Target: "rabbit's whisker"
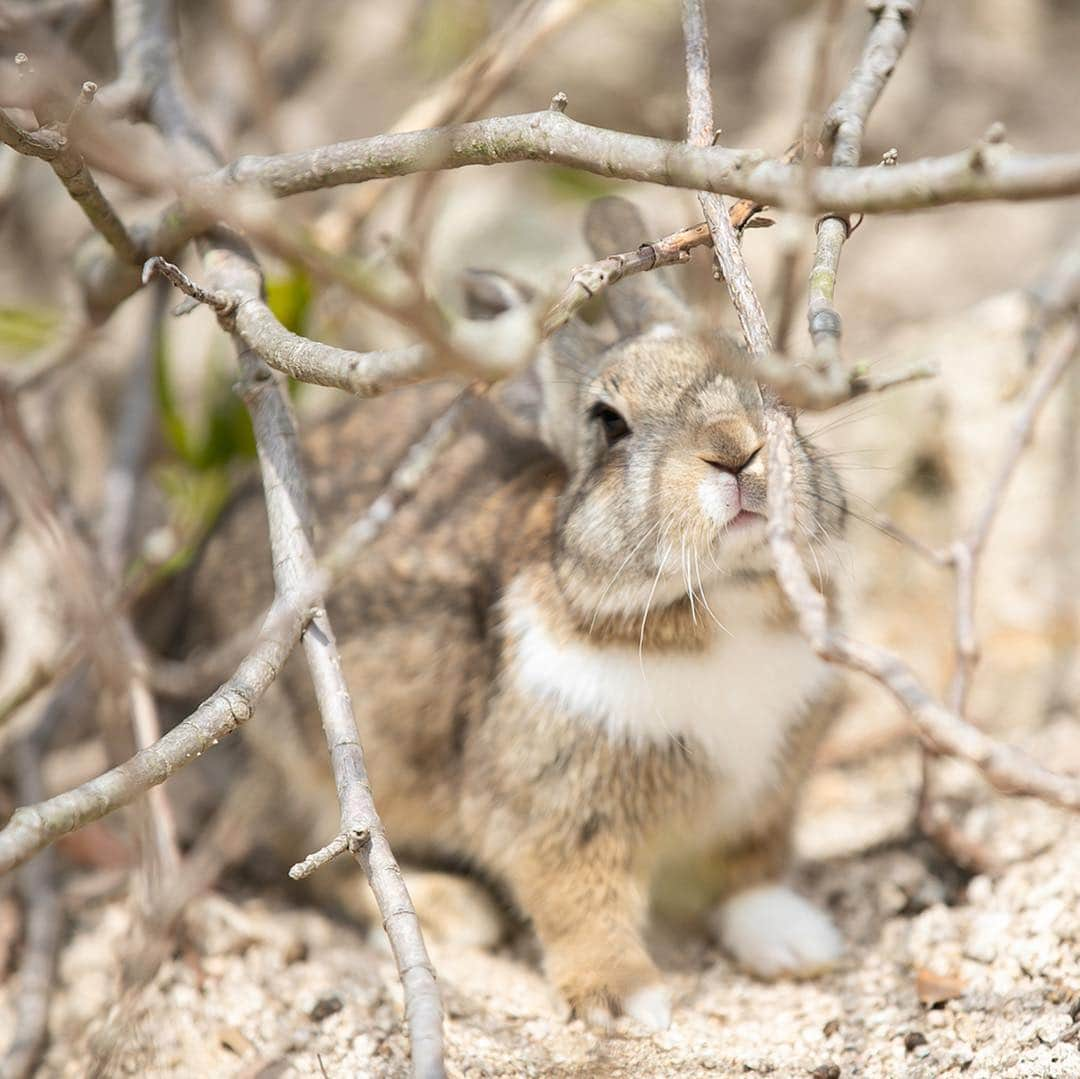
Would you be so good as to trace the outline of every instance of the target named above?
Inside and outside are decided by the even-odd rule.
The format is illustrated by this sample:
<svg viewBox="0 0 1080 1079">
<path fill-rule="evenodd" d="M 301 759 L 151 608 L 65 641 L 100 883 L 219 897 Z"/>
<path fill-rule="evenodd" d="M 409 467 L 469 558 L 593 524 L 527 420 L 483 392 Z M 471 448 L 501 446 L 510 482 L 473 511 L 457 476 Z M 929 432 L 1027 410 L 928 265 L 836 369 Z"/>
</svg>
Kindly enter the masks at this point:
<svg viewBox="0 0 1080 1079">
<path fill-rule="evenodd" d="M 708 602 L 702 580 L 699 560 L 696 545 L 694 548 L 694 557 L 697 574 L 699 591 L 701 602 L 705 610 L 718 628 L 729 636 L 734 638 L 734 634 L 724 625 L 720 621 L 712 610 L 711 606 Z"/>
<path fill-rule="evenodd" d="M 668 543 L 663 559 L 658 567 L 644 610 L 639 635 L 639 667 L 643 682 L 653 700 L 655 713 L 665 727 L 670 731 L 667 719 L 656 704 L 655 697 L 649 684 L 644 661 L 644 642 L 647 619 L 653 598 L 661 576 L 665 569 L 668 557 L 673 551 L 672 545 Z M 669 514 L 668 519 L 669 521 L 674 514 Z"/>
<path fill-rule="evenodd" d="M 795 523 L 805 538 L 807 543 L 807 548 L 814 563 L 819 583 L 824 583 L 828 581 L 828 576 L 823 570 L 814 546 L 813 540 L 809 531 L 806 526 L 796 519 Z"/>
<path fill-rule="evenodd" d="M 690 605 L 692 621 L 695 626 L 697 625 L 697 618 L 695 604 L 695 599 L 690 572 L 689 554 L 686 546 L 687 538 L 684 530 L 682 538 L 682 556 L 680 560 L 680 567 L 682 571 L 685 589 Z"/>
<path fill-rule="evenodd" d="M 607 584 L 601 593 L 596 603 L 588 631 L 588 635 L 592 634 L 599 616 L 601 605 L 623 571 L 637 552 L 653 532 L 659 530 L 663 522 L 658 521 L 647 530 L 633 547 Z"/>
</svg>

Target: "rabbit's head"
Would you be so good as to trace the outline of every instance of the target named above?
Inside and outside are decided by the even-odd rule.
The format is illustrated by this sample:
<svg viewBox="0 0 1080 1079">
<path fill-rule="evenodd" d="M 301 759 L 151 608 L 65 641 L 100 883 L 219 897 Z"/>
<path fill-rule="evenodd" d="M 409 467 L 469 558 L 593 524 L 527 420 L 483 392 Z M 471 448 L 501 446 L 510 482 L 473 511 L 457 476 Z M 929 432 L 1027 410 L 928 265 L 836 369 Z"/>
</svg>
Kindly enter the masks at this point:
<svg viewBox="0 0 1080 1079">
<path fill-rule="evenodd" d="M 586 326 L 574 322 L 558 332 L 544 349 L 539 370 L 543 393 L 541 424 L 544 437 L 564 462 L 569 475 L 559 505 L 555 566 L 564 593 L 580 610 L 618 617 L 660 607 L 706 591 L 721 576 L 766 574 L 770 565 L 765 536 L 766 492 L 765 410 L 776 407 L 760 390 L 747 357 L 729 340 L 696 332 L 688 312 L 654 272 L 625 279 L 609 292 L 610 309 L 620 336 L 614 344 L 606 344 Z M 831 467 L 799 436 L 794 471 L 798 526 L 811 546 L 839 534 L 845 510 L 844 495 Z M 599 255 L 632 248 L 647 234 L 637 212 L 624 200 L 605 199 L 593 204 L 586 229 Z"/>
</svg>

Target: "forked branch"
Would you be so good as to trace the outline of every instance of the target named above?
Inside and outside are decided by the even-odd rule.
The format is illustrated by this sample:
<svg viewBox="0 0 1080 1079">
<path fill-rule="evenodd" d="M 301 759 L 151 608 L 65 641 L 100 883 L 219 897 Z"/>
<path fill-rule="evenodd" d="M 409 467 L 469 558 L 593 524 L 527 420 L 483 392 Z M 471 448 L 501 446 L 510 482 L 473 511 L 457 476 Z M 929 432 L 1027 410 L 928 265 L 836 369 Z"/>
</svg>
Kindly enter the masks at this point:
<svg viewBox="0 0 1080 1079">
<path fill-rule="evenodd" d="M 766 411 L 766 445 L 768 464 L 768 540 L 778 581 L 786 598 L 796 614 L 802 634 L 824 660 L 868 674 L 885 687 L 901 703 L 923 740 L 937 752 L 972 762 L 996 788 L 1008 793 L 1031 795 L 1073 811 L 1080 811 L 1080 777 L 1062 776 L 1045 769 L 1027 755 L 990 737 L 934 698 L 902 660 L 889 651 L 851 639 L 832 625 L 826 598 L 811 579 L 795 539 L 795 504 L 793 492 L 793 430 L 789 419 L 777 409 Z M 1049 366 L 1039 387 L 1059 376 L 1058 366 L 1068 363 L 1077 346 L 1075 333 L 1066 343 L 1069 352 Z M 739 304 L 739 292 L 728 284 L 733 303 Z M 761 326 L 755 328 L 755 337 L 760 339 L 768 330 Z M 1041 387 L 1031 400 L 1046 400 Z M 683 23 L 693 33 L 693 19 Z M 686 0 L 688 8 L 695 0 Z"/>
<path fill-rule="evenodd" d="M 1000 144 L 885 168 L 817 168 L 807 186 L 800 166 L 751 150 L 678 143 L 588 126 L 552 108 L 541 112 L 480 120 L 449 127 L 375 136 L 294 153 L 244 157 L 181 185 L 181 196 L 147 231 L 142 246 L 149 253 L 170 257 L 214 221 L 213 206 L 229 191 L 242 186 L 277 197 L 390 177 L 465 167 L 525 161 L 564 165 L 607 177 L 641 181 L 744 198 L 761 205 L 793 208 L 808 213 L 868 213 L 915 209 L 966 201 L 1045 198 L 1080 193 L 1080 153 L 1028 155 Z M 130 265 L 104 253 L 83 270 L 89 309 L 101 319 L 140 285 Z"/>
</svg>

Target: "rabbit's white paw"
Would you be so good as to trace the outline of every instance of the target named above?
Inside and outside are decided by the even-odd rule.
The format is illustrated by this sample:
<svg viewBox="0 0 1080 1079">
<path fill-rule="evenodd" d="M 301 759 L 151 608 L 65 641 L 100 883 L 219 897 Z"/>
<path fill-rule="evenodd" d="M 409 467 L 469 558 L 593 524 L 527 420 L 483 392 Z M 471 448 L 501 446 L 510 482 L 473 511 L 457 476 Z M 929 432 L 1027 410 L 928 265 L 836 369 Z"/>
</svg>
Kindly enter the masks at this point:
<svg viewBox="0 0 1080 1079">
<path fill-rule="evenodd" d="M 671 1023 L 671 993 L 664 984 L 655 984 L 638 990 L 628 996 L 623 1002 L 623 1009 L 626 1015 L 651 1030 L 659 1032 L 667 1029 Z"/>
<path fill-rule="evenodd" d="M 721 941 L 741 967 L 762 978 L 805 977 L 818 973 L 834 965 L 843 952 L 843 940 L 828 916 L 789 888 L 781 885 L 767 885 L 740 892 L 718 907 L 714 923 Z"/>
</svg>

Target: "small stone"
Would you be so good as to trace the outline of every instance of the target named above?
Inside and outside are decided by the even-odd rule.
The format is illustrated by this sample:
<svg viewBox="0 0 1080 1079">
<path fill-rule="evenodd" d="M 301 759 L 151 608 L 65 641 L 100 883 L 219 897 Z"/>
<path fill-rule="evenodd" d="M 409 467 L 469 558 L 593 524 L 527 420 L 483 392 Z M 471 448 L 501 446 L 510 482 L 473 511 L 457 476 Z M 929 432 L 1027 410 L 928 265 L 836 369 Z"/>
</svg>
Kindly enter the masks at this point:
<svg viewBox="0 0 1080 1079">
<path fill-rule="evenodd" d="M 979 875 L 970 880 L 966 888 L 966 897 L 969 904 L 978 905 L 987 903 L 993 895 L 993 883 L 987 875 Z"/>
<path fill-rule="evenodd" d="M 955 1062 L 963 1067 L 968 1065 L 974 1060 L 975 1054 L 973 1049 L 965 1043 L 961 1042 L 957 1042 L 951 1049 L 951 1054 L 952 1058 Z"/>
<path fill-rule="evenodd" d="M 964 981 L 959 977 L 948 974 L 939 974 L 926 969 L 919 969 L 916 975 L 916 992 L 919 999 L 923 1004 L 933 1007 L 962 996 L 966 987 Z"/>
<path fill-rule="evenodd" d="M 834 1063 L 830 1062 L 819 1066 L 809 1073 L 812 1079 L 840 1079 L 841 1073 L 840 1067 Z"/>
<path fill-rule="evenodd" d="M 904 1038 L 904 1045 L 906 1052 L 910 1053 L 919 1047 L 927 1045 L 927 1038 L 919 1031 L 909 1031 Z"/>
<path fill-rule="evenodd" d="M 1036 1035 L 1041 1042 L 1048 1045 L 1058 1044 L 1073 1023 L 1067 1012 L 1057 1012 L 1048 1016 L 1041 1021 L 1036 1029 Z"/>
<path fill-rule="evenodd" d="M 309 1013 L 309 1017 L 317 1023 L 342 1010 L 344 1006 L 342 999 L 336 994 L 330 994 L 319 999 Z"/>
<path fill-rule="evenodd" d="M 218 1035 L 218 1043 L 236 1055 L 241 1057 L 253 1052 L 256 1046 L 238 1029 L 231 1026 L 220 1028 Z"/>
</svg>

